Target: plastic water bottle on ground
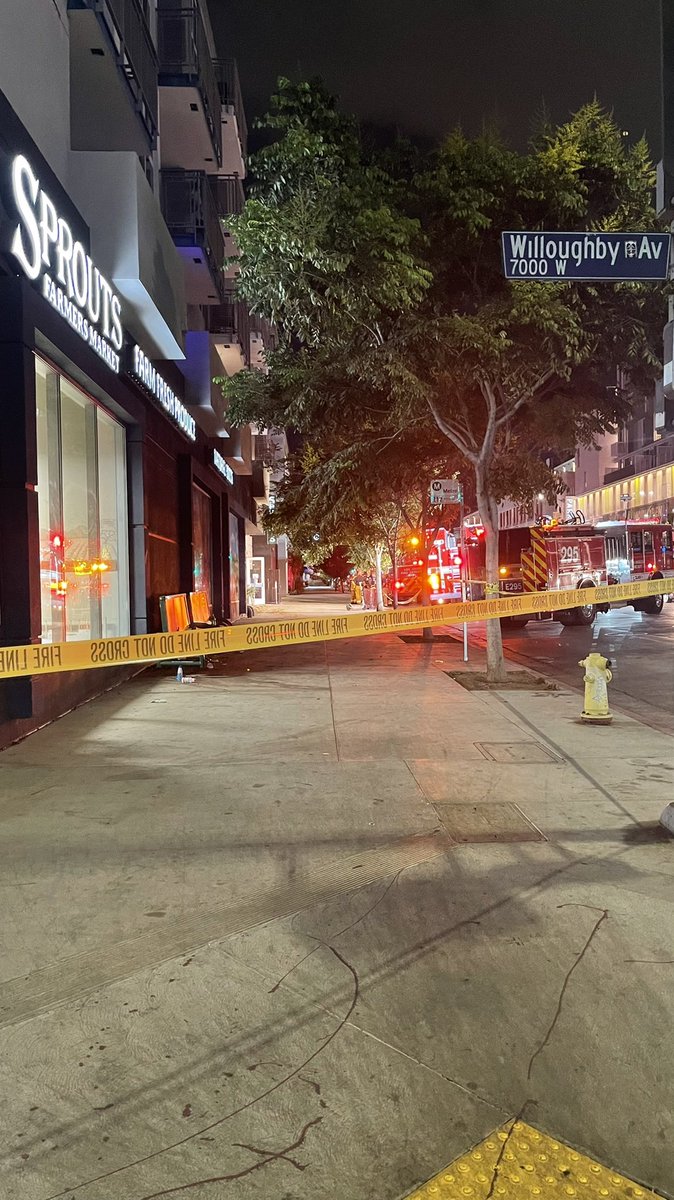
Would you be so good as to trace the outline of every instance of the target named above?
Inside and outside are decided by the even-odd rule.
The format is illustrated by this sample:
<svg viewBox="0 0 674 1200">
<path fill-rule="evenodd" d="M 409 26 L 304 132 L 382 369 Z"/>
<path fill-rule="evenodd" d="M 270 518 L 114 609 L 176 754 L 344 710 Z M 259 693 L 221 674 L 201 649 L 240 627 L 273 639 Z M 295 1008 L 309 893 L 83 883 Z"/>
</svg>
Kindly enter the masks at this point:
<svg viewBox="0 0 674 1200">
<path fill-rule="evenodd" d="M 178 684 L 182 684 L 184 680 L 184 675 L 182 666 L 179 666 L 177 670 L 176 677 L 176 681 Z"/>
</svg>

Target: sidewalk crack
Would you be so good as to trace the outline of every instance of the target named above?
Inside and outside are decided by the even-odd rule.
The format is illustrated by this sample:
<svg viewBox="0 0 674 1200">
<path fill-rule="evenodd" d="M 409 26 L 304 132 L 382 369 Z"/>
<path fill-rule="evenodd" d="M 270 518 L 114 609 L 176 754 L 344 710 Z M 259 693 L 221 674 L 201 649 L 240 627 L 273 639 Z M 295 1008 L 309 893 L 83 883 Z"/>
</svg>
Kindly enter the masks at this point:
<svg viewBox="0 0 674 1200">
<path fill-rule="evenodd" d="M 330 706 L 335 746 L 336 760 L 340 762 L 340 756 L 339 743 L 335 715 L 334 699 L 327 642 L 323 642 L 324 647 L 325 661 L 330 701 Z"/>
<path fill-rule="evenodd" d="M 560 909 L 568 907 L 578 907 L 587 908 L 601 913 L 588 936 L 583 947 L 574 960 L 566 975 L 561 988 L 556 1009 L 548 1029 L 543 1039 L 530 1058 L 527 1073 L 527 1080 L 531 1079 L 533 1068 L 536 1060 L 548 1044 L 561 1015 L 564 998 L 574 972 L 581 963 L 601 925 L 608 917 L 608 910 L 589 905 L 574 903 L 567 903 L 556 906 Z"/>
</svg>

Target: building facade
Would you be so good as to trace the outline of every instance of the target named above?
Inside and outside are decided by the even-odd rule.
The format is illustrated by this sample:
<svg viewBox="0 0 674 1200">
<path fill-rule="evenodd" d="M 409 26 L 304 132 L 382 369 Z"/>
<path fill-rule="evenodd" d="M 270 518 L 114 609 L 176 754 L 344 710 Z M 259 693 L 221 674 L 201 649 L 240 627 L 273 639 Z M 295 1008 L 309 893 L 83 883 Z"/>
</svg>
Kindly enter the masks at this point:
<svg viewBox="0 0 674 1200">
<path fill-rule="evenodd" d="M 246 610 L 250 585 L 246 543 L 263 536 L 258 514 L 268 501 L 269 479 L 256 459 L 255 434 L 229 428 L 222 393 L 212 379 L 250 364 L 252 349 L 249 316 L 233 294 L 226 217 L 241 204 L 247 134 L 234 62 L 217 65 L 206 11 L 194 0 L 4 0 L 0 23 L 0 367 L 3 384 L 3 433 L 0 444 L 0 644 L 43 643 L 114 636 L 160 629 L 160 596 L 177 592 L 206 591 L 217 620 L 235 619 Z M 0 747 L 119 680 L 119 669 L 6 680 L 0 687 Z M 35 88 L 36 63 L 42 84 Z"/>
</svg>

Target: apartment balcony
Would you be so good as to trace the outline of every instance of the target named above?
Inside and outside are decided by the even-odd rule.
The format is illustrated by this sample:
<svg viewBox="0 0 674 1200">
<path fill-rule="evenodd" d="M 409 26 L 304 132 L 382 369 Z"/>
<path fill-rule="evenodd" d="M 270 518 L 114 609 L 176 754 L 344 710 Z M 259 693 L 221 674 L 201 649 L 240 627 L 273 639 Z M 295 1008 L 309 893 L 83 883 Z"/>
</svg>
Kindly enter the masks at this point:
<svg viewBox="0 0 674 1200">
<path fill-rule="evenodd" d="M 159 97 L 162 164 L 167 167 L 179 167 L 189 170 L 202 170 L 215 174 L 223 167 L 222 144 L 222 107 L 219 83 L 207 34 L 198 0 L 159 0 L 157 9 L 159 65 Z"/>
<path fill-rule="evenodd" d="M 616 441 L 611 447 L 611 455 L 612 459 L 617 460 L 623 459 L 629 453 L 629 442 L 622 440 L 624 441 Z"/>
<path fill-rule="evenodd" d="M 250 366 L 265 372 L 268 370 L 267 359 L 267 354 L 277 348 L 278 340 L 276 327 L 271 322 L 257 314 L 251 314 L 250 361 Z"/>
<path fill-rule="evenodd" d="M 146 14 L 143 0 L 68 0 L 67 7 L 70 29 L 70 81 L 71 145 L 74 150 L 131 150 L 143 157 L 155 146 L 158 126 L 157 56 Z"/>
<path fill-rule="evenodd" d="M 252 465 L 252 491 L 253 497 L 257 504 L 263 505 L 267 505 L 269 500 L 271 483 L 271 469 L 262 462 L 256 459 Z"/>
<path fill-rule="evenodd" d="M 243 210 L 245 202 L 245 195 L 241 178 L 235 175 L 221 175 L 214 182 L 214 187 L 219 214 L 226 223 L 227 218 L 239 215 Z"/>
<path fill-rule="evenodd" d="M 221 102 L 221 137 L 223 161 L 223 169 L 229 174 L 238 175 L 241 179 L 246 175 L 247 128 L 236 62 L 232 59 L 216 61 L 215 67 Z"/>
<path fill-rule="evenodd" d="M 219 176 L 213 182 L 218 212 L 221 218 L 225 243 L 226 259 L 233 259 L 239 256 L 239 250 L 230 228 L 230 218 L 239 215 L 243 210 L 245 199 L 243 185 L 239 176 Z M 231 281 L 235 278 L 237 271 L 237 265 L 231 261 L 225 269 L 225 277 Z"/>
<path fill-rule="evenodd" d="M 253 434 L 250 424 L 243 427 L 232 427 L 228 429 L 228 441 L 218 448 L 236 475 L 243 476 L 252 476 L 254 468 Z"/>
<path fill-rule="evenodd" d="M 184 263 L 186 300 L 188 305 L 217 305 L 225 299 L 223 266 L 226 250 L 223 232 L 210 180 L 202 171 L 169 169 L 161 172 L 162 209 L 166 223 Z"/>
<path fill-rule="evenodd" d="M 250 316 L 247 306 L 230 292 L 225 293 L 224 303 L 210 307 L 206 315 L 207 323 L 225 374 L 231 377 L 250 363 Z"/>
</svg>

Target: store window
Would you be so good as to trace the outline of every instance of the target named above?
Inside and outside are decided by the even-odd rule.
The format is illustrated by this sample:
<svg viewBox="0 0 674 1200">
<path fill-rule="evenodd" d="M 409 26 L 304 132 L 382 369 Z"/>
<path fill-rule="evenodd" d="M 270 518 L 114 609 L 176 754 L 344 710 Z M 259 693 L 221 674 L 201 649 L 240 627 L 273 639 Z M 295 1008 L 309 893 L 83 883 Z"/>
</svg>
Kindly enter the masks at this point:
<svg viewBox="0 0 674 1200">
<path fill-rule="evenodd" d="M 210 496 L 194 483 L 193 485 L 193 571 L 194 591 L 207 593 L 210 605 L 213 601 L 212 586 L 212 510 Z"/>
<path fill-rule="evenodd" d="M 234 619 L 240 615 L 240 582 L 241 578 L 240 567 L 239 521 L 236 515 L 230 512 L 229 517 L 229 572 L 230 594 L 230 618 Z"/>
<path fill-rule="evenodd" d="M 42 641 L 83 640 L 129 633 L 129 580 L 125 434 L 123 426 L 52 366 L 36 357 L 36 385 Z"/>
</svg>

